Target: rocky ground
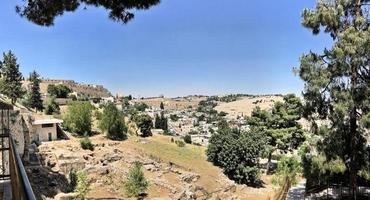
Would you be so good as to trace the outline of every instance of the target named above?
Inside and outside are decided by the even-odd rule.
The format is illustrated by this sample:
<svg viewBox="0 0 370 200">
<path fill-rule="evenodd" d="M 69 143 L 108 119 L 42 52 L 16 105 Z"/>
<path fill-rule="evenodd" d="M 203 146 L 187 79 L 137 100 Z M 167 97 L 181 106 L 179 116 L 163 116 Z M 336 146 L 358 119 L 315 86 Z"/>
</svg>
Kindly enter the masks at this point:
<svg viewBox="0 0 370 200">
<path fill-rule="evenodd" d="M 130 167 L 136 160 L 143 164 L 144 173 L 150 184 L 145 199 L 241 199 L 267 199 L 274 192 L 270 185 L 270 177 L 262 177 L 266 184 L 263 188 L 253 188 L 242 185 L 237 185 L 224 176 L 219 168 L 212 166 L 205 158 L 203 148 L 190 145 L 181 148 L 170 142 L 168 137 L 158 135 L 148 138 L 131 137 L 125 141 L 111 141 L 100 135 L 90 138 L 95 146 L 94 151 L 80 149 L 79 139 L 72 136 L 70 140 L 46 142 L 37 147 L 36 152 L 40 166 L 35 161 L 26 168 L 33 188 L 38 199 L 70 199 L 74 194 L 64 194 L 69 192 L 67 176 L 70 170 L 84 170 L 88 172 L 88 178 L 91 188 L 88 199 L 127 199 L 121 183 L 125 180 Z"/>
</svg>

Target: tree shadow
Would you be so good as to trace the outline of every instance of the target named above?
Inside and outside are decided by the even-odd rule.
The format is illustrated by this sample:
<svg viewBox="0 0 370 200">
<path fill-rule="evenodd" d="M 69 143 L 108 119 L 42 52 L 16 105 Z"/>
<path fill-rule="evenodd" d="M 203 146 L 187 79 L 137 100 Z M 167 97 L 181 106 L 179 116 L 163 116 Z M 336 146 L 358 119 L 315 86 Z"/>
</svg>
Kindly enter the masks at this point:
<svg viewBox="0 0 370 200">
<path fill-rule="evenodd" d="M 66 193 L 70 192 L 69 182 L 66 176 L 65 175 L 58 172 L 53 172 L 49 167 L 41 166 L 26 166 L 26 171 L 32 188 L 36 197 L 36 199 L 44 199 L 45 197 L 50 198 L 54 198 L 54 196 L 61 192 Z"/>
</svg>

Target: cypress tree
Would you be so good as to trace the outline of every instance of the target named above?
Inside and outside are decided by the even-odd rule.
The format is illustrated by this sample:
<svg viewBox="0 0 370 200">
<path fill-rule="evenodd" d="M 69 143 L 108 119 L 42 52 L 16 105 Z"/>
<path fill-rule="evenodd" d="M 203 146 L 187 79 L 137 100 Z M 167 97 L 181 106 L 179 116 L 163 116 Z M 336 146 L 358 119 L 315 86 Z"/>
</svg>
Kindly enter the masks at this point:
<svg viewBox="0 0 370 200">
<path fill-rule="evenodd" d="M 23 78 L 21 73 L 19 70 L 19 64 L 17 63 L 17 59 L 15 55 L 10 51 L 7 53 L 3 53 L 3 60 L 0 64 L 1 68 L 2 82 L 1 90 L 3 94 L 4 94 L 10 98 L 12 104 L 15 104 L 17 99 L 23 96 L 25 92 L 24 91 L 22 87 L 22 82 Z"/>
<path fill-rule="evenodd" d="M 43 102 L 41 96 L 40 89 L 40 85 L 41 79 L 40 81 L 39 74 L 38 75 L 36 71 L 34 71 L 30 74 L 29 81 L 31 82 L 31 86 L 30 90 L 28 94 L 28 105 L 32 108 L 34 108 L 41 111 L 43 110 Z"/>
</svg>

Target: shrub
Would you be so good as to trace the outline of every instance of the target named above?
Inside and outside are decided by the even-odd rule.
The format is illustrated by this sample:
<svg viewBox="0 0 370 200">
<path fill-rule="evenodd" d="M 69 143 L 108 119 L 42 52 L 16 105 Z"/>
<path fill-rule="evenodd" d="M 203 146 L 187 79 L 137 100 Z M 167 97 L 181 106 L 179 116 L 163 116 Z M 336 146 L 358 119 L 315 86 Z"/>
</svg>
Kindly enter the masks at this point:
<svg viewBox="0 0 370 200">
<path fill-rule="evenodd" d="M 163 135 L 170 136 L 172 136 L 174 134 L 168 130 L 164 130 Z"/>
<path fill-rule="evenodd" d="M 187 134 L 188 135 L 183 136 L 185 137 L 183 138 L 185 143 L 191 144 L 192 142 L 191 136 Z"/>
<path fill-rule="evenodd" d="M 72 192 L 76 189 L 77 185 L 78 179 L 76 171 L 72 169 L 69 173 L 69 179 L 68 188 L 68 192 Z"/>
<path fill-rule="evenodd" d="M 171 143 L 174 143 L 174 138 L 171 137 L 171 141 L 170 139 Z"/>
<path fill-rule="evenodd" d="M 69 106 L 67 110 L 67 112 L 64 118 L 64 124 L 65 128 L 71 132 L 76 133 L 79 135 L 90 134 L 91 132 L 91 123 L 92 107 L 90 103 L 88 102 L 72 102 Z"/>
<path fill-rule="evenodd" d="M 127 195 L 130 197 L 138 197 L 143 194 L 144 194 L 149 184 L 147 180 L 145 179 L 144 174 L 142 170 L 142 166 L 139 162 L 135 162 L 129 171 L 127 181 L 123 183 L 123 186 L 125 190 Z"/>
<path fill-rule="evenodd" d="M 85 171 L 81 171 L 77 173 L 77 185 L 74 191 L 75 192 L 78 194 L 78 197 L 84 200 L 87 194 L 90 190 L 90 184 L 88 183 L 87 176 L 87 172 Z"/>
<path fill-rule="evenodd" d="M 176 143 L 178 147 L 185 147 L 185 142 L 184 142 L 180 140 L 176 140 L 175 143 Z"/>
<path fill-rule="evenodd" d="M 122 114 L 117 108 L 114 103 L 108 103 L 104 108 L 103 115 L 102 113 L 101 119 L 99 122 L 99 128 L 104 132 L 106 132 L 108 138 L 116 140 L 121 140 L 126 139 L 126 136 L 127 128 L 124 122 L 124 119 Z"/>
<path fill-rule="evenodd" d="M 87 149 L 88 149 L 92 151 L 94 150 L 94 147 L 89 138 L 89 137 L 86 136 L 80 140 L 80 144 L 81 148 L 86 150 Z"/>
</svg>

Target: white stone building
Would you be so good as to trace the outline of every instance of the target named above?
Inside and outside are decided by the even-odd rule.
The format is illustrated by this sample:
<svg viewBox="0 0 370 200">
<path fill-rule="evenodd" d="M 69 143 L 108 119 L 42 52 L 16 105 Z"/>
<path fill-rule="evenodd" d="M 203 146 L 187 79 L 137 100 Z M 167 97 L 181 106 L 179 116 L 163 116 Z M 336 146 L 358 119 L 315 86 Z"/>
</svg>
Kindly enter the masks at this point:
<svg viewBox="0 0 370 200">
<path fill-rule="evenodd" d="M 57 140 L 57 131 L 59 124 L 63 122 L 62 120 L 51 118 L 47 119 L 35 119 L 32 123 L 32 131 L 30 131 L 31 141 L 32 142 L 33 141 L 40 142 Z"/>
</svg>

